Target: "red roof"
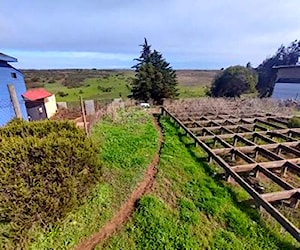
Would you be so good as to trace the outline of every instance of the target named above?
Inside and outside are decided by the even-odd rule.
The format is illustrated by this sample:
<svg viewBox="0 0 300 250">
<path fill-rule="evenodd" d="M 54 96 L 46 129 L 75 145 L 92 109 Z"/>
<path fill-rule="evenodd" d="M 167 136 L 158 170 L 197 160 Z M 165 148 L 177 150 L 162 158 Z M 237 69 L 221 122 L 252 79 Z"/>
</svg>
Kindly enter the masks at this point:
<svg viewBox="0 0 300 250">
<path fill-rule="evenodd" d="M 28 100 L 33 101 L 46 98 L 52 95 L 52 94 L 47 91 L 46 89 L 42 88 L 39 88 L 35 89 L 30 89 L 26 92 L 22 94 L 22 96 L 23 98 Z"/>
</svg>

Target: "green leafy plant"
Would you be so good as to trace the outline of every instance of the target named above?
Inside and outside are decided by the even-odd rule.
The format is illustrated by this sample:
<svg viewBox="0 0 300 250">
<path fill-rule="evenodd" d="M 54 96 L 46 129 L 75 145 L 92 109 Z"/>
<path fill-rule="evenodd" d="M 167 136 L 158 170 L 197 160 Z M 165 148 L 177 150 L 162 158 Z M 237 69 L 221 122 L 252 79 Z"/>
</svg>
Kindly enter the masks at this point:
<svg viewBox="0 0 300 250">
<path fill-rule="evenodd" d="M 21 247 L 26 240 L 26 232 L 34 225 L 39 225 L 45 227 L 62 219 L 67 213 L 80 204 L 82 199 L 94 185 L 100 177 L 100 167 L 97 153 L 99 152 L 90 139 L 86 137 L 83 131 L 79 129 L 72 122 L 45 121 L 28 123 L 21 120 L 14 120 L 5 127 L 0 129 L 0 226 L 6 230 L 1 230 L 0 239 L 1 242 L 9 241 Z"/>
</svg>

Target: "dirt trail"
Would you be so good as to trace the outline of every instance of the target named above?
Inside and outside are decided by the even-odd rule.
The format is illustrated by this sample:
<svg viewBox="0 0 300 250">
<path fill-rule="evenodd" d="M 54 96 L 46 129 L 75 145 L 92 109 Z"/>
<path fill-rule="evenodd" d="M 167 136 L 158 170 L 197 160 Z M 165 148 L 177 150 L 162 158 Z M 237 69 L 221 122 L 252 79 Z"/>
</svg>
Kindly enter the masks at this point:
<svg viewBox="0 0 300 250">
<path fill-rule="evenodd" d="M 112 234 L 121 229 L 122 225 L 128 221 L 133 212 L 135 208 L 135 204 L 142 196 L 142 195 L 151 190 L 154 182 L 156 171 L 157 173 L 157 166 L 159 162 L 160 156 L 160 150 L 162 146 L 163 140 L 163 136 L 162 131 L 157 121 L 154 119 L 155 126 L 159 133 L 159 151 L 155 154 L 154 158 L 146 170 L 143 179 L 136 187 L 129 197 L 127 201 L 124 203 L 120 209 L 109 222 L 101 228 L 99 232 L 96 233 L 88 238 L 83 239 L 77 246 L 74 250 L 85 250 L 92 249 L 101 242 L 103 242 L 111 236 Z"/>
</svg>

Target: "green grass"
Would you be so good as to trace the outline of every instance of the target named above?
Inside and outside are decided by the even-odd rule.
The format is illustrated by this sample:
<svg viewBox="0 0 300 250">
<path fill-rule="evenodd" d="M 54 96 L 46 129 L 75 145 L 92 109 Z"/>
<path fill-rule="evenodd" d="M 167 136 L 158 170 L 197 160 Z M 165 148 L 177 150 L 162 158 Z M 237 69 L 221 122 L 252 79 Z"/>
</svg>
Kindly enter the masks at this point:
<svg viewBox="0 0 300 250">
<path fill-rule="evenodd" d="M 273 249 L 295 249 L 295 241 L 286 233 L 279 233 L 279 227 L 269 219 L 266 224 L 257 212 L 241 201 L 249 197 L 241 188 L 229 186 L 218 179 L 215 175 L 215 168 L 203 162 L 204 153 L 192 146 L 191 141 L 187 138 L 167 120 L 162 119 L 165 143 L 161 153 L 161 159 L 155 185 L 155 189 L 152 194 L 144 196 L 139 202 L 131 219 L 121 231 L 101 246 L 106 249 Z"/>
<path fill-rule="evenodd" d="M 111 76 L 106 79 L 95 78 L 87 79 L 84 84 L 80 87 L 72 88 L 68 88 L 62 85 L 60 81 L 53 83 L 46 83 L 45 88 L 52 93 L 56 94 L 57 101 L 74 102 L 78 101 L 80 95 L 85 99 L 107 100 L 121 97 L 126 100 L 130 92 L 127 86 L 128 82 L 126 79 L 131 76 L 127 76 L 121 77 L 115 76 Z M 206 94 L 206 86 L 188 86 L 178 85 L 179 94 L 179 98 L 189 98 L 204 97 Z M 98 85 L 104 88 L 112 88 L 111 92 L 104 92 L 98 89 Z M 62 97 L 57 94 L 59 91 L 69 94 L 66 96 Z"/>
<path fill-rule="evenodd" d="M 51 92 L 56 94 L 61 91 L 68 94 L 67 96 L 63 97 L 56 95 L 57 101 L 78 102 L 78 95 L 82 95 L 84 99 L 92 99 L 105 100 L 114 98 L 118 98 L 121 93 L 123 99 L 126 99 L 129 93 L 126 84 L 130 84 L 135 72 L 131 70 L 105 70 L 72 69 L 68 70 L 23 70 L 26 80 L 28 88 L 39 87 L 44 87 Z M 214 70 L 177 70 L 177 75 L 179 94 L 179 98 L 204 97 L 206 90 L 211 84 L 211 83 L 218 71 Z M 106 88 L 108 87 L 112 87 L 112 92 L 104 92 L 98 89 L 99 85 Z M 66 82 L 69 84 L 77 86 L 82 84 L 82 86 L 71 89 L 64 86 L 61 82 Z"/>
<path fill-rule="evenodd" d="M 100 146 L 100 159 L 103 165 L 102 172 L 102 181 L 97 185 L 92 193 L 88 196 L 83 205 L 71 213 L 60 223 L 55 226 L 50 226 L 48 230 L 44 231 L 39 228 L 35 228 L 30 232 L 31 238 L 29 249 L 69 249 L 74 247 L 82 238 L 90 235 L 96 232 L 109 220 L 132 191 L 136 185 L 141 179 L 146 168 L 153 158 L 155 153 L 158 149 L 158 134 L 153 124 L 151 117 L 142 111 L 137 111 L 132 110 L 119 112 L 117 117 L 114 121 L 107 117 L 97 125 L 92 132 L 92 139 Z"/>
<path fill-rule="evenodd" d="M 52 93 L 56 94 L 57 101 L 74 102 L 79 100 L 80 95 L 85 99 L 91 99 L 104 100 L 117 98 L 121 97 L 126 99 L 130 91 L 126 86 L 128 83 L 128 78 L 132 75 L 130 74 L 122 76 L 112 75 L 106 78 L 92 78 L 86 79 L 81 87 L 72 88 L 68 88 L 62 85 L 60 80 L 53 83 L 46 83 L 45 88 Z M 98 88 L 99 86 L 105 88 L 112 88 L 110 92 L 105 92 Z M 60 91 L 69 95 L 62 97 L 57 94 Z"/>
<path fill-rule="evenodd" d="M 83 85 L 79 87 L 73 88 L 69 88 L 63 85 L 62 85 L 61 81 L 57 81 L 54 83 L 45 83 L 45 88 L 52 93 L 56 94 L 57 101 L 72 102 L 77 102 L 80 95 L 85 99 L 107 100 L 122 97 L 123 99 L 127 99 L 127 96 L 131 93 L 127 86 L 130 85 L 130 77 L 133 77 L 132 73 L 128 73 L 121 76 L 116 75 L 112 75 L 106 78 L 90 78 L 85 80 Z M 178 86 L 179 94 L 179 98 L 189 98 L 204 97 L 206 94 L 207 87 L 202 85 L 196 86 L 187 86 L 180 84 Z M 110 92 L 105 92 L 100 89 L 99 90 L 99 86 L 103 88 L 112 88 Z M 58 92 L 63 92 L 69 95 L 62 97 L 58 95 Z"/>
<path fill-rule="evenodd" d="M 178 88 L 179 90 L 179 98 L 193 98 L 202 97 L 206 96 L 207 87 L 205 86 L 186 86 L 179 84 Z"/>
</svg>

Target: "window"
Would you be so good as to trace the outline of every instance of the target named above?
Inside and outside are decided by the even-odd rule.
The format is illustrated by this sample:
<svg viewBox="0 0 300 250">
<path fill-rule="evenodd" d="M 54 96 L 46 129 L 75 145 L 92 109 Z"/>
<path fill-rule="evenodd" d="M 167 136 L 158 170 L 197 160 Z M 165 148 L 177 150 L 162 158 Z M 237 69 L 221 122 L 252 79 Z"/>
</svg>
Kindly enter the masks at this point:
<svg viewBox="0 0 300 250">
<path fill-rule="evenodd" d="M 11 73 L 11 77 L 16 79 L 17 78 L 17 74 L 15 73 Z"/>
</svg>

